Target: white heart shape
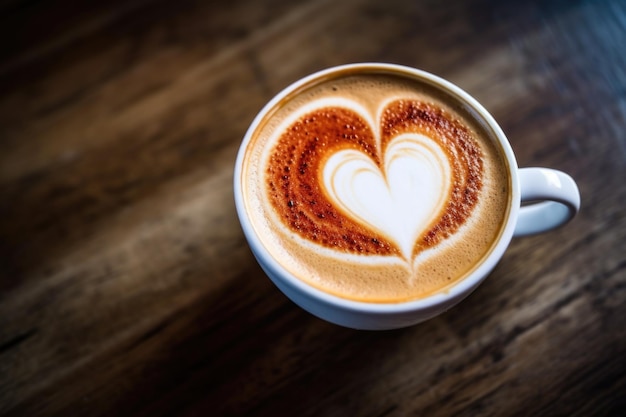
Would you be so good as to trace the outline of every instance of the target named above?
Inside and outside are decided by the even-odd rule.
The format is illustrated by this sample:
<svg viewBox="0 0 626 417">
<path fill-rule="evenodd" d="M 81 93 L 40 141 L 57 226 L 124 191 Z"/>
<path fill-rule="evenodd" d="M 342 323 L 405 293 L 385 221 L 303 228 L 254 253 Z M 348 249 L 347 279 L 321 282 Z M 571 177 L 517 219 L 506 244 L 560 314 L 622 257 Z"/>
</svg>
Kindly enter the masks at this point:
<svg viewBox="0 0 626 417">
<path fill-rule="evenodd" d="M 323 183 L 331 201 L 346 214 L 359 223 L 378 232 L 397 244 L 406 260 L 410 260 L 416 240 L 443 210 L 449 194 L 451 181 L 451 169 L 445 153 L 435 141 L 423 135 L 410 133 L 398 136 L 389 143 L 384 156 L 384 173 L 369 156 L 359 150 L 345 149 L 337 152 L 327 160 L 323 170 Z"/>
</svg>

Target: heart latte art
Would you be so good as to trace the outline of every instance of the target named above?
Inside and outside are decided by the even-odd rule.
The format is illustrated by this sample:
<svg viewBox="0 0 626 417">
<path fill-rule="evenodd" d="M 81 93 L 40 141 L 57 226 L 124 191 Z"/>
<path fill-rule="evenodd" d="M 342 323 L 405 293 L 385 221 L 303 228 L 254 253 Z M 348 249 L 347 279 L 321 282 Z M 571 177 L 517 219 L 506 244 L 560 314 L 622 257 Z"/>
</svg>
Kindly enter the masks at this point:
<svg viewBox="0 0 626 417">
<path fill-rule="evenodd" d="M 386 149 L 381 167 L 365 153 L 357 150 L 341 150 L 328 159 L 323 172 L 324 188 L 333 203 L 351 218 L 377 232 L 395 244 L 405 258 L 411 258 L 415 241 L 435 219 L 447 203 L 450 187 L 450 167 L 447 157 L 440 147 L 428 137 L 417 134 L 406 134 L 393 140 Z"/>
<path fill-rule="evenodd" d="M 401 74 L 369 72 L 365 70 L 338 74 L 312 82 L 286 96 L 264 115 L 255 129 L 247 146 L 240 178 L 247 214 L 255 234 L 272 258 L 294 277 L 323 291 L 348 299 L 372 302 L 396 302 L 418 298 L 444 290 L 470 273 L 490 251 L 499 236 L 507 214 L 510 182 L 507 165 L 493 134 L 467 106 L 428 83 Z"/>
<path fill-rule="evenodd" d="M 409 262 L 422 251 L 439 243 L 457 230 L 471 213 L 480 192 L 482 180 L 482 154 L 469 131 L 439 108 L 418 100 L 397 100 L 387 103 L 376 120 L 357 104 L 342 99 L 341 105 L 329 106 L 324 99 L 309 105 L 309 110 L 285 128 L 271 153 L 267 174 L 269 198 L 284 225 L 302 238 L 337 251 L 354 253 L 398 256 Z"/>
</svg>

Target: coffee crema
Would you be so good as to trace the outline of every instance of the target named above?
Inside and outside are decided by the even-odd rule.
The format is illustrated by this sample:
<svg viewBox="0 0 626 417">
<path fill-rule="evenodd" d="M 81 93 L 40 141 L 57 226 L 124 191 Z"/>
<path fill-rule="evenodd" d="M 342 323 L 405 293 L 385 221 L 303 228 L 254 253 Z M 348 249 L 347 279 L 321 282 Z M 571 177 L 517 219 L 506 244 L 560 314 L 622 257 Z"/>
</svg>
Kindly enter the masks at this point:
<svg viewBox="0 0 626 417">
<path fill-rule="evenodd" d="M 248 212 L 256 232 L 273 257 L 296 277 L 320 289 L 343 298 L 373 302 L 398 302 L 422 297 L 442 290 L 466 276 L 488 254 L 501 231 L 507 212 L 510 181 L 505 160 L 491 134 L 469 110 L 426 83 L 406 76 L 380 72 L 366 73 L 352 71 L 313 83 L 284 99 L 260 124 L 247 149 L 241 181 Z"/>
</svg>

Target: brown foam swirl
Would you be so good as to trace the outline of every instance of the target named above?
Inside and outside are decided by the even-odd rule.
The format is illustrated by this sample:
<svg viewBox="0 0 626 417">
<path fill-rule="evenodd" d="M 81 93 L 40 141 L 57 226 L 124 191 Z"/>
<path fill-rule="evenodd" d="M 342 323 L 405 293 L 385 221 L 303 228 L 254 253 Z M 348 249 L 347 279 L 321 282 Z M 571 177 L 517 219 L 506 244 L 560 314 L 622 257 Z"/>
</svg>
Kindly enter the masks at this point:
<svg viewBox="0 0 626 417">
<path fill-rule="evenodd" d="M 270 202 L 284 224 L 291 230 L 303 238 L 329 248 L 349 253 L 402 256 L 401 250 L 394 242 L 366 225 L 359 223 L 336 207 L 329 198 L 322 184 L 323 167 L 328 158 L 342 150 L 351 149 L 364 153 L 383 171 L 384 156 L 388 146 L 393 139 L 404 133 L 418 133 L 435 141 L 447 156 L 451 169 L 451 186 L 443 209 L 416 239 L 413 249 L 413 257 L 426 249 L 434 246 L 453 234 L 469 217 L 477 202 L 482 185 L 483 166 L 482 153 L 476 140 L 466 127 L 437 106 L 417 100 L 397 100 L 387 104 L 381 113 L 377 136 L 365 118 L 352 109 L 337 106 L 325 107 L 313 110 L 299 118 L 281 133 L 270 155 L 266 175 L 267 189 Z"/>
</svg>

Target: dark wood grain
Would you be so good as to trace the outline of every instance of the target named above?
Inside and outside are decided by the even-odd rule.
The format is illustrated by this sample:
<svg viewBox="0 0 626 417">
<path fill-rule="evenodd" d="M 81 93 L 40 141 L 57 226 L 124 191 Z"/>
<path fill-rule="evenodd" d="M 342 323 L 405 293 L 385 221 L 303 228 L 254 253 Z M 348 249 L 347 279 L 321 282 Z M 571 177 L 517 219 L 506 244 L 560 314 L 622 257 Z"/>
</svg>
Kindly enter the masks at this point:
<svg viewBox="0 0 626 417">
<path fill-rule="evenodd" d="M 0 3 L 0 414 L 12 416 L 53 415 L 135 416 L 250 415 L 372 416 L 445 415 L 623 415 L 626 411 L 626 89 L 626 3 L 619 1 L 402 1 L 398 0 L 219 2 L 145 0 L 100 2 L 13 0 Z M 267 279 L 251 255 L 236 218 L 231 185 L 235 153 L 248 124 L 267 100 L 292 81 L 323 67 L 358 61 L 395 62 L 424 69 L 448 78 L 473 94 L 493 113 L 510 139 L 520 166 L 548 166 L 569 172 L 579 184 L 584 208 L 572 223 L 548 234 L 515 240 L 496 270 L 472 296 L 446 314 L 412 328 L 385 332 L 359 332 L 324 323 L 294 306 Z"/>
</svg>

